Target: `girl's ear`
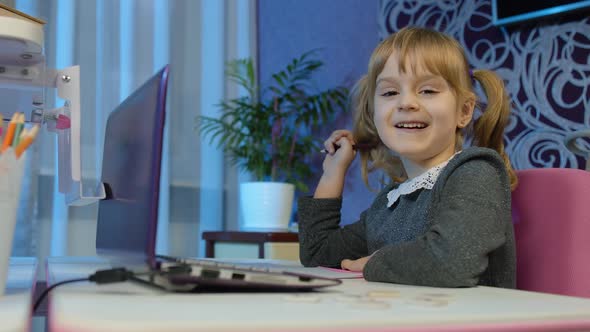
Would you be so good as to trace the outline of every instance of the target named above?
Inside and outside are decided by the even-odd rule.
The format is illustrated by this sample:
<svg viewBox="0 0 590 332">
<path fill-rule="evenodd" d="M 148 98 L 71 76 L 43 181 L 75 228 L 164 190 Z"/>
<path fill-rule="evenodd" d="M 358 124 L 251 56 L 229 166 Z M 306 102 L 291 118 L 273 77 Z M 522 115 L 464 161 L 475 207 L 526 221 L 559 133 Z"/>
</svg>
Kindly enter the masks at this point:
<svg viewBox="0 0 590 332">
<path fill-rule="evenodd" d="M 467 126 L 470 122 L 472 119 L 475 106 L 475 96 L 471 96 L 466 99 L 461 108 L 458 120 L 457 127 L 459 128 L 463 128 Z"/>
</svg>

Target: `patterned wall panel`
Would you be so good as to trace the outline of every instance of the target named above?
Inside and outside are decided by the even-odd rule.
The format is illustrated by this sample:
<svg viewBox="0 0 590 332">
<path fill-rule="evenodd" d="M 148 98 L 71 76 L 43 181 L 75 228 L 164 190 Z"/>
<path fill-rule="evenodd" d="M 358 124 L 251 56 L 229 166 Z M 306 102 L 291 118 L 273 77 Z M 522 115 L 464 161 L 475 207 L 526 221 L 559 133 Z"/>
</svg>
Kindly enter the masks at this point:
<svg viewBox="0 0 590 332">
<path fill-rule="evenodd" d="M 506 148 L 514 167 L 518 169 L 545 167 L 585 168 L 584 158 L 573 155 L 564 145 L 564 138 L 567 133 L 590 128 L 590 18 L 584 17 L 566 21 L 562 18 L 507 28 L 500 28 L 492 24 L 491 0 L 440 1 L 436 0 L 381 0 L 379 16 L 379 31 L 381 39 L 407 25 L 426 26 L 445 32 L 455 37 L 465 46 L 470 65 L 474 68 L 494 69 L 505 81 L 513 102 L 513 110 L 510 123 L 506 132 Z M 590 145 L 589 141 L 582 141 L 582 145 L 587 149 Z"/>
</svg>

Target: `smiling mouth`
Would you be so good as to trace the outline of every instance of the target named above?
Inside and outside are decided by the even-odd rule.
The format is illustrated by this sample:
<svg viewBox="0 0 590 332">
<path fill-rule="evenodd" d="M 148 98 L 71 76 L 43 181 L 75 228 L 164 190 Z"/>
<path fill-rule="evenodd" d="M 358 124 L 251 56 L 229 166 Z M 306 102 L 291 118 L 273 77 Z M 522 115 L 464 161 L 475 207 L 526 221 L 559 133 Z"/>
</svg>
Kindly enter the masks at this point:
<svg viewBox="0 0 590 332">
<path fill-rule="evenodd" d="M 402 122 L 395 124 L 396 129 L 397 128 L 404 129 L 423 129 L 429 126 L 428 125 L 428 124 L 421 122 Z"/>
</svg>

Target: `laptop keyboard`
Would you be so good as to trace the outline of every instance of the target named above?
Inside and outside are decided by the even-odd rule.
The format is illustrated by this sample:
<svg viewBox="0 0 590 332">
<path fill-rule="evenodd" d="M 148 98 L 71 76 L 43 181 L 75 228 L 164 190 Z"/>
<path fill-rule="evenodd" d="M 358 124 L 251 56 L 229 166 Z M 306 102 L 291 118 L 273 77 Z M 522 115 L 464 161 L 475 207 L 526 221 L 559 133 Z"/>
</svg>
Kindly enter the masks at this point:
<svg viewBox="0 0 590 332">
<path fill-rule="evenodd" d="M 275 288 L 295 290 L 312 289 L 340 284 L 339 280 L 312 276 L 291 270 L 299 268 L 297 264 L 293 262 L 293 269 L 288 264 L 254 260 L 242 262 L 220 260 L 192 258 L 182 258 L 157 255 L 156 257 L 163 260 L 160 264 L 161 271 L 175 280 L 173 285 L 169 283 L 169 287 L 189 287 L 189 285 L 226 285 L 231 284 L 235 287 L 255 289 L 266 288 Z M 176 273 L 171 270 L 183 266 L 188 269 L 188 279 Z M 198 281 L 194 284 L 189 277 L 198 277 Z"/>
<path fill-rule="evenodd" d="M 183 258 L 178 260 L 179 262 L 191 265 L 195 265 L 207 267 L 211 267 L 233 269 L 243 270 L 257 272 L 267 272 L 282 273 L 286 271 L 284 268 L 271 267 L 269 263 L 235 263 L 218 261 L 207 259 L 203 259 Z"/>
</svg>

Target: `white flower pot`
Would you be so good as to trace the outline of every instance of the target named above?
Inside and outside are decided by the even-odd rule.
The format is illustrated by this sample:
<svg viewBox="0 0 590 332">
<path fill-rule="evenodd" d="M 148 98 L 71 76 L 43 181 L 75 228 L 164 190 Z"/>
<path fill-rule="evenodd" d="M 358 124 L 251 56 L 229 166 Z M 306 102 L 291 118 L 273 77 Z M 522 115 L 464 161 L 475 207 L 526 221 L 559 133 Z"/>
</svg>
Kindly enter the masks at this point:
<svg viewBox="0 0 590 332">
<path fill-rule="evenodd" d="M 245 182 L 240 184 L 240 206 L 242 217 L 242 223 L 241 227 L 243 230 L 254 229 L 271 229 L 284 230 L 288 229 L 291 216 L 294 197 L 295 186 L 293 184 L 277 182 Z"/>
</svg>

